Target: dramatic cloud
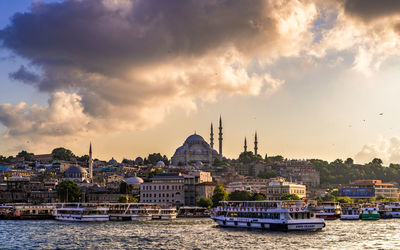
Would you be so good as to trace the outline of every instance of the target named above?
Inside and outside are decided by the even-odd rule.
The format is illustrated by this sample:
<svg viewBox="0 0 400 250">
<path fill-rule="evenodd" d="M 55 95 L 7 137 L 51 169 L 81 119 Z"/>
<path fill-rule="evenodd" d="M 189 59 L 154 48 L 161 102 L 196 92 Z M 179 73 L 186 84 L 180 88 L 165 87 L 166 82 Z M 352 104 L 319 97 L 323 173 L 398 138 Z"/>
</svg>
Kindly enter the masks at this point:
<svg viewBox="0 0 400 250">
<path fill-rule="evenodd" d="M 284 80 L 276 79 L 266 72 L 259 72 L 251 68 L 254 60 L 265 63 L 278 57 L 298 55 L 303 43 L 310 43 L 314 39 L 308 31 L 317 12 L 314 4 L 304 4 L 300 1 L 293 1 L 289 7 L 285 1 L 254 1 L 250 4 L 243 0 L 229 1 L 225 0 L 213 1 L 98 1 L 94 0 L 80 1 L 71 0 L 58 3 L 35 3 L 30 12 L 14 14 L 11 25 L 0 31 L 0 38 L 4 47 L 29 60 L 32 65 L 42 70 L 40 77 L 31 73 L 23 66 L 9 77 L 34 85 L 41 91 L 52 93 L 71 92 L 78 96 L 79 108 L 83 108 L 81 116 L 91 120 L 96 119 L 98 125 L 111 119 L 117 120 L 118 128 L 140 128 L 157 124 L 173 108 L 179 107 L 188 111 L 195 110 L 198 102 L 215 100 L 220 95 L 248 95 L 271 94 L 283 84 Z M 26 129 L 14 128 L 12 124 L 2 121 L 9 129 L 9 134 L 17 135 L 26 133 Z M 53 135 L 58 133 L 49 128 L 40 130 Z M 51 103 L 43 109 L 52 110 Z M 21 106 L 9 107 L 20 111 Z M 43 125 L 42 121 L 31 121 Z M 30 115 L 30 109 L 23 112 Z M 14 119 L 27 118 L 18 116 Z"/>
<path fill-rule="evenodd" d="M 322 58 L 332 52 L 345 51 L 354 54 L 353 69 L 368 75 L 375 71 L 390 56 L 399 55 L 400 44 L 395 11 L 387 6 L 391 1 L 380 1 L 384 6 L 377 6 L 371 1 L 336 1 L 280 0 L 276 1 L 260 0 L 211 0 L 207 1 L 183 0 L 160 1 L 154 0 L 84 0 L 67 0 L 61 2 L 49 3 L 35 2 L 30 11 L 13 15 L 9 26 L 0 31 L 0 41 L 3 47 L 28 61 L 29 69 L 24 66 L 10 74 L 10 78 L 29 84 L 50 95 L 49 103 L 46 107 L 3 104 L 0 109 L 0 122 L 7 127 L 6 137 L 14 137 L 35 134 L 52 136 L 67 135 L 79 135 L 87 131 L 118 131 L 128 129 L 143 129 L 160 123 L 170 111 L 179 108 L 188 112 L 196 110 L 198 103 L 216 101 L 220 96 L 273 94 L 284 84 L 284 79 L 276 79 L 267 69 L 278 59 L 284 57 L 297 57 L 312 61 L 314 57 Z M 69 125 L 64 125 L 58 121 L 65 121 Z M 374 7 L 378 12 L 369 11 Z M 379 18 L 389 14 L 387 18 Z"/>
<path fill-rule="evenodd" d="M 374 158 L 378 158 L 382 159 L 385 164 L 394 163 L 400 163 L 400 137 L 384 138 L 382 136 L 376 144 L 367 144 L 362 147 L 361 151 L 356 154 L 355 158 L 357 162 L 370 162 Z"/>
<path fill-rule="evenodd" d="M 394 0 L 378 0 L 380 1 L 372 0 L 343 0 L 344 8 L 346 14 L 354 16 L 366 21 L 369 21 L 373 19 L 395 15 L 400 14 L 400 1 Z"/>
<path fill-rule="evenodd" d="M 20 81 L 25 83 L 28 84 L 38 83 L 40 81 L 40 77 L 34 73 L 28 71 L 24 65 L 21 65 L 18 71 L 10 73 L 9 76 L 11 79 Z"/>
</svg>

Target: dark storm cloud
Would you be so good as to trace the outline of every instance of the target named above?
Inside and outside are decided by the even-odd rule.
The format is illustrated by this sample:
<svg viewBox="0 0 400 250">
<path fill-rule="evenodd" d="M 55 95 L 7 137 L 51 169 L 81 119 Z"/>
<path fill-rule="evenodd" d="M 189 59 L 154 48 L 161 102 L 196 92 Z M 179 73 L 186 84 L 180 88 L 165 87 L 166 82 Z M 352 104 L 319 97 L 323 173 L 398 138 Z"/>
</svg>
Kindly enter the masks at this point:
<svg viewBox="0 0 400 250">
<path fill-rule="evenodd" d="M 265 6 L 264 1 L 257 0 L 250 3 L 244 0 L 190 1 L 175 0 L 165 1 L 146 0 L 133 2 L 133 7 L 129 10 L 107 8 L 101 1 L 95 0 L 76 1 L 71 0 L 58 3 L 40 3 L 33 6 L 31 12 L 14 14 L 11 25 L 0 31 L 0 37 L 4 46 L 19 55 L 30 60 L 35 64 L 44 66 L 44 73 L 60 67 L 75 67 L 86 72 L 98 72 L 111 76 L 118 76 L 128 68 L 137 65 L 146 65 L 167 60 L 174 57 L 194 57 L 199 56 L 223 45 L 232 45 L 244 52 L 252 49 L 258 44 L 257 37 L 261 30 L 268 30 L 270 34 L 269 41 L 274 39 L 274 22 L 264 16 Z M 63 85 L 65 82 L 55 81 L 50 77 L 51 81 L 43 81 L 41 89 L 50 90 L 55 88 L 47 84 Z M 51 72 L 46 73 L 51 76 Z"/>
<path fill-rule="evenodd" d="M 343 3 L 344 9 L 346 14 L 350 15 L 355 16 L 365 21 L 370 21 L 374 19 L 395 14 L 400 14 L 400 0 L 339 0 Z"/>
<path fill-rule="evenodd" d="M 29 84 L 34 84 L 39 82 L 40 81 L 40 77 L 36 74 L 29 71 L 28 71 L 24 65 L 21 65 L 19 69 L 15 72 L 10 73 L 9 76 L 11 79 L 16 80 Z"/>
</svg>

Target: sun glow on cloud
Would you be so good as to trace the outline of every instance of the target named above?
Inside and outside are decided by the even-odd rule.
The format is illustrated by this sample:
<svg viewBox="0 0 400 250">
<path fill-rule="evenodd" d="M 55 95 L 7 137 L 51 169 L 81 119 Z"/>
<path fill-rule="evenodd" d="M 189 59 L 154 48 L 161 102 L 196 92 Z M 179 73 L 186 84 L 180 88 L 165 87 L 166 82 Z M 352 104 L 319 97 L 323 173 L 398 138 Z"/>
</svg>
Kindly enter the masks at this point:
<svg viewBox="0 0 400 250">
<path fill-rule="evenodd" d="M 360 11 L 347 1 L 300 1 L 263 1 L 221 0 L 213 1 L 165 1 L 89 0 L 83 1 L 68 0 L 58 3 L 35 2 L 30 12 L 15 14 L 7 27 L 0 31 L 0 40 L 5 48 L 30 62 L 29 66 L 23 65 L 14 72 L 10 72 L 10 78 L 32 86 L 49 95 L 48 106 L 0 104 L 0 123 L 7 127 L 3 137 L 11 148 L 22 138 L 32 140 L 39 135 L 44 142 L 63 137 L 63 141 L 73 138 L 108 132 L 147 129 L 161 123 L 172 110 L 183 109 L 188 113 L 195 112 L 200 103 L 217 102 L 221 96 L 271 96 L 285 86 L 286 78 L 278 79 L 268 70 L 279 58 L 291 57 L 309 61 L 327 57 L 333 53 L 345 51 L 354 55 L 353 70 L 368 76 L 379 70 L 381 64 L 391 56 L 399 55 L 399 11 L 375 17 Z M 253 70 L 256 61 L 263 70 Z M 31 73 L 32 69 L 40 69 L 41 74 Z M 355 1 L 358 5 L 363 5 L 363 1 Z"/>
</svg>

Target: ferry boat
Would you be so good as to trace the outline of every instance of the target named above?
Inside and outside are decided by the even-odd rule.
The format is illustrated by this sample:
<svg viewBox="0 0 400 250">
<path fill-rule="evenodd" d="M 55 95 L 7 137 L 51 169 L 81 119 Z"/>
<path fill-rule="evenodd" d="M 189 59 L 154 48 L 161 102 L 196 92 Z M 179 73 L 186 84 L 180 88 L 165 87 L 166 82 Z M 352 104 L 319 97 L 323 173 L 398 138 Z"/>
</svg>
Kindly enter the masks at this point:
<svg viewBox="0 0 400 250">
<path fill-rule="evenodd" d="M 352 203 L 348 204 L 342 204 L 341 206 L 341 210 L 340 219 L 343 220 L 359 220 L 360 218 L 361 209 L 360 208 L 358 204 L 355 204 Z"/>
<path fill-rule="evenodd" d="M 138 203 L 136 204 L 132 204 L 130 208 L 131 214 L 131 220 L 138 221 L 142 221 L 151 220 L 153 219 L 153 215 L 158 215 L 160 212 L 160 206 L 156 204 L 150 204 Z"/>
<path fill-rule="evenodd" d="M 211 218 L 221 226 L 226 227 L 255 228 L 286 231 L 299 230 L 303 231 L 306 230 L 321 230 L 325 225 L 324 219 L 316 218 L 315 213 L 310 210 L 305 202 L 301 201 L 221 201 L 219 206 L 213 210 Z"/>
<path fill-rule="evenodd" d="M 367 204 L 362 207 L 362 212 L 360 218 L 363 220 L 376 220 L 380 219 L 380 216 L 378 212 L 379 210 L 377 205 L 371 205 Z"/>
<path fill-rule="evenodd" d="M 340 206 L 338 202 L 323 202 L 319 204 L 319 211 L 316 212 L 316 216 L 317 218 L 321 218 L 327 220 L 334 220 L 339 218 L 340 216 Z"/>
<path fill-rule="evenodd" d="M 179 208 L 177 217 L 193 218 L 194 217 L 209 217 L 210 215 L 207 209 L 207 208 L 202 207 L 184 206 Z"/>
<path fill-rule="evenodd" d="M 51 219 L 52 217 L 52 212 L 54 208 L 54 206 L 48 205 L 33 205 L 18 204 L 10 206 L 4 205 L 5 206 L 0 206 L 0 218 L 3 219 L 29 220 L 42 219 Z"/>
<path fill-rule="evenodd" d="M 109 221 L 108 207 L 104 205 L 91 203 L 62 203 L 57 205 L 53 211 L 53 215 L 56 220 L 65 221 L 87 221 L 85 222 L 94 221 Z"/>
<path fill-rule="evenodd" d="M 393 202 L 386 206 L 390 209 L 390 214 L 392 217 L 393 218 L 400 218 L 400 202 Z"/>
<path fill-rule="evenodd" d="M 131 220 L 132 215 L 131 212 L 130 208 L 131 204 L 129 203 L 107 203 L 109 218 L 109 220 L 116 221 L 114 220 L 121 221 Z"/>
<path fill-rule="evenodd" d="M 378 207 L 378 212 L 381 219 L 388 219 L 393 218 L 392 214 L 391 213 L 392 208 L 385 204 L 379 204 Z"/>
<path fill-rule="evenodd" d="M 177 211 L 176 208 L 161 208 L 158 214 L 154 214 L 152 215 L 152 219 L 170 220 L 175 219 L 176 219 L 177 215 Z"/>
</svg>

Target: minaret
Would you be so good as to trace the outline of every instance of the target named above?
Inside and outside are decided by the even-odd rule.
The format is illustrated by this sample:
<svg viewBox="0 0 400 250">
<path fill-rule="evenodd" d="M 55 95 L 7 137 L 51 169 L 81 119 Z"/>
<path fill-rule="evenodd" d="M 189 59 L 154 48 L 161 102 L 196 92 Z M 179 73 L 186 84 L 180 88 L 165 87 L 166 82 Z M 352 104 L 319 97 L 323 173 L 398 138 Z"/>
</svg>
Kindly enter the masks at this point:
<svg viewBox="0 0 400 250">
<path fill-rule="evenodd" d="M 245 136 L 244 143 L 244 152 L 247 152 L 247 141 Z"/>
<path fill-rule="evenodd" d="M 222 139 L 223 141 L 222 134 L 223 136 L 222 129 L 222 120 L 220 115 L 219 126 L 219 154 L 221 158 L 222 156 Z"/>
<path fill-rule="evenodd" d="M 92 147 L 90 142 L 89 155 L 89 174 L 90 182 L 92 182 L 93 178 L 93 168 L 92 153 Z"/>
<path fill-rule="evenodd" d="M 213 139 L 214 141 L 214 139 L 213 135 L 214 137 L 213 129 L 213 124 L 211 123 L 210 138 L 210 145 L 212 150 L 214 145 Z"/>
<path fill-rule="evenodd" d="M 256 157 L 258 153 L 257 152 L 258 148 L 257 133 L 257 132 L 255 132 L 255 136 L 254 147 L 254 153 Z"/>
</svg>

